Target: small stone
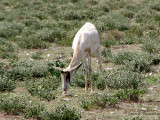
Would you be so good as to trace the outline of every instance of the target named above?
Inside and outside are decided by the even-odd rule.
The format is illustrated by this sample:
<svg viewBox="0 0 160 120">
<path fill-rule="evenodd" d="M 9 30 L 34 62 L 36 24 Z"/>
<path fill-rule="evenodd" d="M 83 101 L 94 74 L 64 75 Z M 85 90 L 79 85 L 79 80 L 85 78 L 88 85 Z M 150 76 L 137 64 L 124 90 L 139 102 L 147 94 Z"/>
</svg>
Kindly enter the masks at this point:
<svg viewBox="0 0 160 120">
<path fill-rule="evenodd" d="M 67 101 L 71 101 L 71 99 L 64 98 L 63 100 Z"/>
<path fill-rule="evenodd" d="M 78 95 L 74 95 L 74 97 L 78 97 Z"/>
<path fill-rule="evenodd" d="M 151 90 L 154 89 L 152 88 L 154 87 L 151 87 L 147 89 Z"/>
<path fill-rule="evenodd" d="M 104 70 L 112 70 L 114 68 L 107 68 Z"/>
<path fill-rule="evenodd" d="M 50 54 L 47 54 L 47 57 L 50 57 Z"/>
<path fill-rule="evenodd" d="M 115 112 L 110 112 L 112 114 Z"/>
<path fill-rule="evenodd" d="M 84 111 L 81 111 L 82 114 Z"/>
<path fill-rule="evenodd" d="M 154 110 L 159 110 L 158 107 L 159 106 L 155 106 Z"/>
<path fill-rule="evenodd" d="M 145 110 L 144 111 L 148 109 L 144 108 L 141 108 L 141 110 Z"/>
</svg>

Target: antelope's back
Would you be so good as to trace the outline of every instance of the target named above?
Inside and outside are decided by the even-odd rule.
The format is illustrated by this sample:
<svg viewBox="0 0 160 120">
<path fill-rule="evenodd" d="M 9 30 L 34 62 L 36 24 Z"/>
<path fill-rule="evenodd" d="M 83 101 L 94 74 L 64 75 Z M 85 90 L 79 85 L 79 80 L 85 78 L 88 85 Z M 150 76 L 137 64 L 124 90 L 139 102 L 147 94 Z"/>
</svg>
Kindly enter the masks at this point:
<svg viewBox="0 0 160 120">
<path fill-rule="evenodd" d="M 86 24 L 82 26 L 82 27 L 77 33 L 74 38 L 72 45 L 72 49 L 75 50 L 76 47 L 79 46 L 79 49 L 83 50 L 91 48 L 91 52 L 93 53 L 97 48 L 98 46 L 99 48 L 99 38 L 98 31 L 97 31 L 95 26 L 91 23 L 86 23 Z"/>
</svg>

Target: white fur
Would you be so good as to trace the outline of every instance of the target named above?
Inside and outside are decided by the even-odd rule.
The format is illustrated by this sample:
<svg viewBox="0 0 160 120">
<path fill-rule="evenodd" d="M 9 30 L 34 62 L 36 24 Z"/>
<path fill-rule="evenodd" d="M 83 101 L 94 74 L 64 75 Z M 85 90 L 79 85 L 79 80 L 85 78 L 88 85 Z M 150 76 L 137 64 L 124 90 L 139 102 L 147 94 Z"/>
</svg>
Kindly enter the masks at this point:
<svg viewBox="0 0 160 120">
<path fill-rule="evenodd" d="M 77 33 L 74 38 L 72 45 L 72 48 L 74 51 L 73 57 L 68 67 L 62 71 L 70 71 L 78 65 L 79 65 L 81 60 L 83 60 L 85 65 L 85 88 L 86 92 L 88 91 L 87 74 L 87 69 L 88 69 L 90 73 L 91 87 L 91 94 L 94 91 L 93 86 L 92 74 L 91 70 L 92 68 L 91 61 L 91 57 L 92 53 L 96 52 L 97 54 L 98 62 L 101 73 L 102 71 L 103 78 L 104 76 L 102 69 L 101 58 L 100 42 L 98 33 L 94 25 L 90 23 L 86 23 L 86 24 L 82 26 L 82 27 Z M 70 72 L 70 79 L 72 82 L 72 78 L 74 74 L 74 70 L 73 72 Z M 67 84 L 64 82 L 63 83 L 63 87 L 67 90 L 68 88 Z M 86 57 L 88 53 L 88 66 L 87 64 Z M 66 80 L 62 80 L 64 81 Z"/>
<path fill-rule="evenodd" d="M 86 52 L 85 50 L 87 49 L 91 49 L 91 54 L 95 52 L 100 46 L 99 42 L 100 42 L 99 38 L 98 33 L 95 26 L 92 24 L 88 22 L 86 24 L 82 26 L 82 27 L 77 33 L 74 38 L 72 45 L 72 49 L 74 50 L 74 54 L 76 57 L 74 59 L 74 63 L 67 68 L 71 68 L 79 64 L 80 61 L 85 58 L 87 53 Z M 76 47 L 79 46 L 78 52 L 78 56 L 75 55 Z"/>
</svg>

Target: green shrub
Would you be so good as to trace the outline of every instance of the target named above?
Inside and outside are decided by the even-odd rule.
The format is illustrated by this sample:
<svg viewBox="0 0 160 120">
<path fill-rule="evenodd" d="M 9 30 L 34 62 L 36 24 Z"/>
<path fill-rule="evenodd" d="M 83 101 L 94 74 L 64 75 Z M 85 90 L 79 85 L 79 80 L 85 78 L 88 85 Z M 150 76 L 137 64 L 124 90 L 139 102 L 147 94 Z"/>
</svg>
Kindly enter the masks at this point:
<svg viewBox="0 0 160 120">
<path fill-rule="evenodd" d="M 25 108 L 27 104 L 26 101 L 26 97 L 24 96 L 16 96 L 12 97 L 9 95 L 5 95 L 7 96 L 2 96 L 0 100 L 1 101 L 0 104 L 0 109 L 4 111 L 8 114 L 19 115 L 20 113 L 24 113 L 25 112 Z"/>
<path fill-rule="evenodd" d="M 28 118 L 26 119 L 30 118 L 37 119 L 35 118 L 39 119 L 40 117 L 41 112 L 44 110 L 44 106 L 39 103 L 40 102 L 29 101 L 29 104 L 26 105 L 25 110 L 25 118 Z"/>
<path fill-rule="evenodd" d="M 117 41 L 113 39 L 108 40 L 110 39 L 107 40 L 103 39 L 101 43 L 102 45 L 106 47 L 110 47 L 116 45 L 117 43 Z"/>
<path fill-rule="evenodd" d="M 42 120 L 79 120 L 81 117 L 81 113 L 79 112 L 74 108 L 69 108 L 69 106 L 63 105 L 59 106 L 54 109 L 56 110 L 48 111 L 43 112 L 42 116 Z"/>
<path fill-rule="evenodd" d="M 101 78 L 99 78 L 96 82 L 96 87 L 100 90 L 104 90 L 106 87 L 105 81 Z"/>
<path fill-rule="evenodd" d="M 37 38 L 38 39 L 43 40 L 41 41 L 54 42 L 55 40 L 54 36 L 55 37 L 56 37 L 55 34 L 56 31 L 48 29 L 49 28 L 44 28 L 40 30 L 35 33 L 35 35 Z M 60 39 L 60 38 L 59 37 L 59 39 Z"/>
<path fill-rule="evenodd" d="M 122 11 L 121 14 L 125 17 L 127 17 L 131 19 L 134 17 L 134 12 L 126 10 Z"/>
<path fill-rule="evenodd" d="M 122 89 L 124 90 L 120 90 L 114 95 L 117 97 L 119 98 L 117 99 L 124 100 L 128 100 L 136 102 L 138 101 L 140 97 L 144 92 L 143 90 L 137 89 Z"/>
<path fill-rule="evenodd" d="M 75 77 L 73 78 L 73 83 L 75 86 L 78 86 L 78 87 L 85 87 L 85 76 L 84 76 L 84 68 L 81 68 L 76 72 Z M 89 82 L 89 81 L 88 82 Z M 89 84 L 89 83 L 88 83 Z"/>
<path fill-rule="evenodd" d="M 40 56 L 44 53 L 42 51 L 38 51 L 38 52 L 32 54 L 31 58 L 38 60 L 43 58 Z"/>
<path fill-rule="evenodd" d="M 1 62 L 0 65 L 0 75 L 6 75 L 7 70 L 9 69 L 9 65 L 4 62 Z"/>
<path fill-rule="evenodd" d="M 126 33 L 127 34 L 123 36 L 121 40 L 120 40 L 118 44 L 126 45 L 127 44 L 141 44 L 142 42 L 142 40 L 138 37 L 131 34 L 135 34 L 131 32 L 130 34 L 128 30 Z M 137 34 L 137 33 L 136 32 L 136 34 Z"/>
<path fill-rule="evenodd" d="M 114 10 L 116 10 L 124 7 L 127 3 L 128 2 L 122 1 L 117 1 L 119 0 L 112 1 L 114 0 L 109 0 L 107 1 L 103 4 L 107 4 L 109 7 L 109 9 Z"/>
<path fill-rule="evenodd" d="M 112 62 L 116 64 L 125 64 L 127 60 L 128 61 L 132 61 L 136 55 L 134 54 L 136 53 L 130 52 L 119 52 L 118 54 L 113 56 Z"/>
<path fill-rule="evenodd" d="M 109 13 L 109 14 L 101 16 L 102 17 L 98 17 L 97 22 L 98 20 L 97 25 L 97 26 L 100 31 L 107 30 L 117 29 L 121 31 L 126 30 L 128 30 L 130 27 L 130 20 L 121 15 L 116 13 L 117 14 L 113 13 Z M 99 23 L 100 23 L 102 22 L 103 24 L 100 28 Z"/>
<path fill-rule="evenodd" d="M 109 95 L 105 94 L 104 93 L 103 98 L 106 102 L 108 106 L 115 106 L 118 102 L 120 100 L 116 99 L 118 98 L 113 95 Z"/>
<path fill-rule="evenodd" d="M 26 84 L 27 82 L 27 88 L 30 93 L 35 96 L 36 95 L 40 96 L 40 97 L 48 100 L 49 101 L 53 99 L 55 99 L 56 93 L 56 91 L 55 90 L 59 87 L 60 83 L 60 79 L 56 78 L 57 77 L 49 76 L 51 77 L 46 77 L 39 80 L 40 79 L 28 82 L 27 80 Z"/>
<path fill-rule="evenodd" d="M 113 95 L 101 94 L 92 94 L 92 95 L 86 98 L 86 97 L 81 100 L 80 101 L 80 105 L 83 109 L 88 110 L 96 109 L 100 108 L 104 108 L 106 105 L 111 106 L 115 106 L 113 105 L 117 104 L 118 100 L 117 97 L 111 96 Z"/>
<path fill-rule="evenodd" d="M 35 78 L 40 77 L 45 77 L 48 73 L 49 67 L 48 69 L 48 64 L 43 62 L 33 61 L 20 61 L 16 62 L 16 61 L 12 63 L 11 64 L 12 69 L 10 69 L 7 71 L 10 78 L 12 78 L 16 80 L 24 80 L 26 78 L 37 77 Z"/>
<path fill-rule="evenodd" d="M 150 7 L 155 10 L 160 11 L 160 2 L 157 2 L 153 3 Z"/>
<path fill-rule="evenodd" d="M 143 31 L 141 27 L 136 26 L 132 26 L 127 32 L 134 36 L 139 36 L 137 37 L 143 36 Z"/>
<path fill-rule="evenodd" d="M 11 80 L 6 76 L 4 75 L 0 75 L 0 91 L 3 91 L 1 92 L 6 91 L 11 91 L 16 88 L 16 82 Z"/>
<path fill-rule="evenodd" d="M 62 62 L 62 61 L 58 59 L 53 62 L 55 63 L 48 63 L 49 69 L 49 71 L 50 73 L 58 78 L 62 77 L 61 76 L 61 73 L 53 68 L 53 66 L 63 68 L 67 67 L 66 66 L 65 62 Z"/>
<path fill-rule="evenodd" d="M 137 72 L 132 72 L 134 71 L 127 69 L 129 68 L 122 68 L 124 69 L 119 69 L 119 70 L 107 76 L 107 78 L 106 78 L 108 86 L 115 89 L 125 89 L 129 88 L 127 89 L 131 88 L 136 89 L 144 83 L 143 81 L 143 77 Z"/>
<path fill-rule="evenodd" d="M 20 39 L 22 40 L 18 40 L 21 42 L 18 42 L 18 45 L 22 48 L 33 49 L 37 49 L 41 48 L 44 49 L 49 47 L 50 46 L 49 43 L 47 43 L 39 39 L 37 36 L 33 35 L 31 36 L 22 36 L 24 37 Z"/>
<path fill-rule="evenodd" d="M 84 74 L 85 70 L 82 66 L 76 73 L 74 78 L 73 79 L 73 85 L 79 87 L 85 87 L 85 75 Z M 100 72 L 92 72 L 92 80 L 95 82 L 93 82 L 96 87 L 101 90 L 104 90 L 106 86 L 105 87 L 105 82 L 102 77 Z M 90 83 L 89 73 L 87 73 L 88 86 Z"/>
<path fill-rule="evenodd" d="M 14 46 L 5 39 L 4 38 L 0 38 L 0 56 L 4 59 L 12 59 L 17 60 L 18 58 L 18 56 L 14 53 L 12 52 L 15 50 Z"/>
<path fill-rule="evenodd" d="M 112 61 L 113 63 L 118 64 L 123 64 L 128 66 L 126 67 L 131 67 L 129 68 L 133 67 L 131 68 L 135 71 L 143 72 L 141 71 L 149 72 L 151 70 L 152 56 L 149 54 L 145 53 L 141 53 L 127 52 L 122 52 L 118 53 L 118 55 L 113 56 Z"/>
<path fill-rule="evenodd" d="M 0 30 L 0 37 L 9 38 L 9 37 L 19 35 L 22 31 L 24 27 L 24 25 L 19 23 L 13 22 L 14 23 L 6 22 L 5 23 L 1 23 L 0 27 L 1 25 Z"/>
<path fill-rule="evenodd" d="M 153 16 L 155 13 L 153 10 L 146 8 L 143 9 L 138 11 L 138 12 L 135 16 L 135 21 L 139 23 L 145 23 L 145 24 L 152 21 L 153 17 Z"/>
<path fill-rule="evenodd" d="M 101 55 L 105 58 L 109 58 L 108 59 L 112 58 L 112 53 L 111 49 L 107 48 L 103 48 L 101 51 Z"/>
<path fill-rule="evenodd" d="M 91 110 L 92 108 L 92 101 L 89 99 L 82 99 L 80 102 L 80 107 L 81 107 L 86 110 Z"/>
<path fill-rule="evenodd" d="M 141 45 L 142 50 L 146 51 L 146 52 L 154 54 L 159 53 L 160 53 L 160 46 L 159 48 L 160 43 L 159 38 L 155 38 L 147 37 L 146 39 L 145 37 L 142 47 Z"/>
<path fill-rule="evenodd" d="M 104 98 L 100 95 L 96 94 L 97 95 L 94 94 L 88 98 L 83 99 L 85 98 L 83 98 L 80 102 L 80 105 L 83 109 L 88 110 L 95 109 L 104 108 L 106 104 L 106 102 Z"/>
<path fill-rule="evenodd" d="M 157 55 L 153 56 L 153 57 L 151 65 L 158 65 L 160 62 L 160 55 Z"/>
<path fill-rule="evenodd" d="M 24 115 L 25 118 L 38 118 L 40 117 L 40 113 L 44 110 L 44 106 L 42 105 L 38 102 L 32 101 L 28 101 L 30 97 L 31 96 L 22 95 L 18 96 L 16 95 L 12 96 L 11 94 L 7 94 L 9 95 L 4 95 L 0 96 L 0 110 L 2 110 L 6 112 L 7 114 L 18 115 Z"/>
</svg>

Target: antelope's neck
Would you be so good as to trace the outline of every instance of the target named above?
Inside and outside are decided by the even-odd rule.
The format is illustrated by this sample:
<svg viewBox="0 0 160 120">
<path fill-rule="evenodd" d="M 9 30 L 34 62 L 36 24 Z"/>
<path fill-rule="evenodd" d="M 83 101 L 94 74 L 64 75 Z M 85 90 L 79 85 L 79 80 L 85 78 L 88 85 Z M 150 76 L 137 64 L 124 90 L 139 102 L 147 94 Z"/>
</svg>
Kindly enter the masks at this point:
<svg viewBox="0 0 160 120">
<path fill-rule="evenodd" d="M 80 49 L 79 48 L 78 45 L 74 51 L 74 53 L 71 61 L 68 67 L 71 68 L 72 68 L 80 63 L 80 62 L 83 58 L 82 52 L 78 50 Z"/>
</svg>

